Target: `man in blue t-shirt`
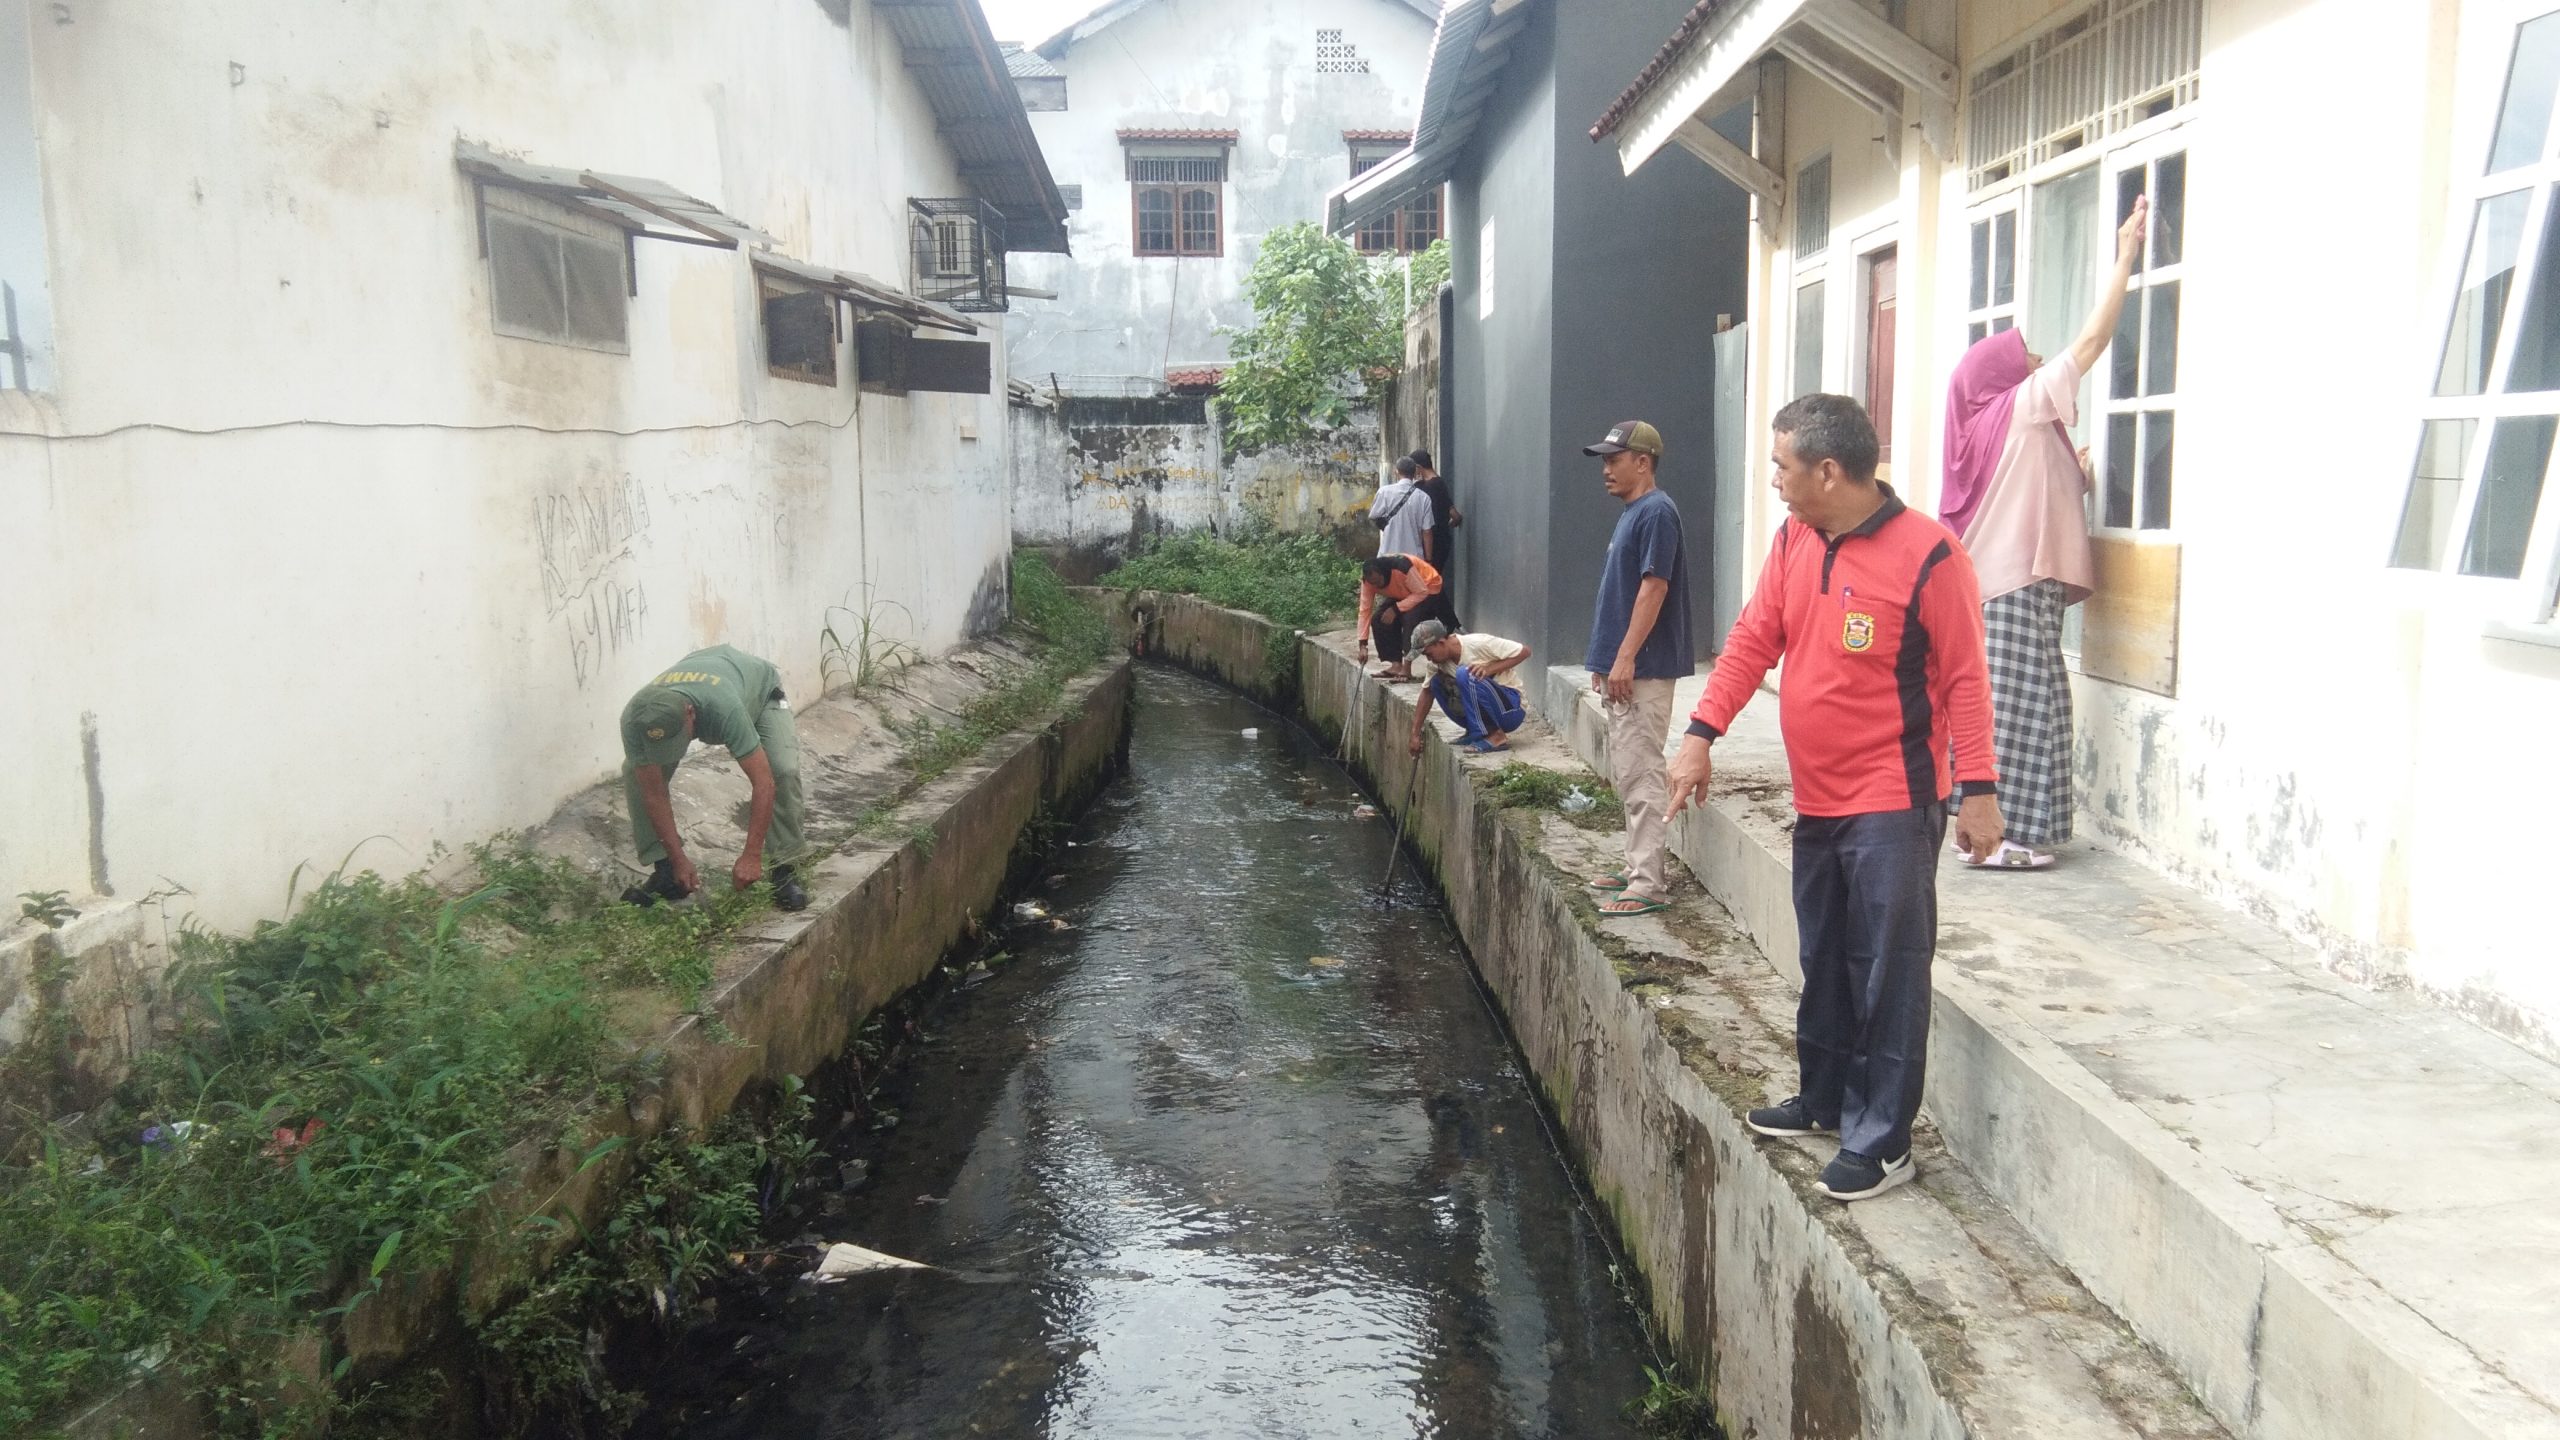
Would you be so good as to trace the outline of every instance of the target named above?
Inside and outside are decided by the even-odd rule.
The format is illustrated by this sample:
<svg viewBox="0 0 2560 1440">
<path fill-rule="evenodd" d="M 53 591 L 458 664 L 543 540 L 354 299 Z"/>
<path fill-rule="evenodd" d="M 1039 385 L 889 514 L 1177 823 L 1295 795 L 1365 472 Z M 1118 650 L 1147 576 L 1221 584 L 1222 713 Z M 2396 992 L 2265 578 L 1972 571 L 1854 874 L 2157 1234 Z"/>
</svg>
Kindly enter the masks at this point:
<svg viewBox="0 0 2560 1440">
<path fill-rule="evenodd" d="M 1666 752 L 1675 681 L 1692 674 L 1694 663 L 1680 515 L 1674 501 L 1656 487 L 1662 441 L 1656 428 L 1643 421 L 1621 422 L 1583 453 L 1602 458 L 1606 491 L 1624 505 L 1603 566 L 1586 662 L 1594 690 L 1603 696 L 1609 724 L 1611 778 L 1624 807 L 1627 831 L 1624 869 L 1592 878 L 1590 887 L 1612 895 L 1599 907 L 1606 915 L 1639 915 L 1661 910 L 1667 893 L 1664 858 L 1668 792 Z"/>
</svg>

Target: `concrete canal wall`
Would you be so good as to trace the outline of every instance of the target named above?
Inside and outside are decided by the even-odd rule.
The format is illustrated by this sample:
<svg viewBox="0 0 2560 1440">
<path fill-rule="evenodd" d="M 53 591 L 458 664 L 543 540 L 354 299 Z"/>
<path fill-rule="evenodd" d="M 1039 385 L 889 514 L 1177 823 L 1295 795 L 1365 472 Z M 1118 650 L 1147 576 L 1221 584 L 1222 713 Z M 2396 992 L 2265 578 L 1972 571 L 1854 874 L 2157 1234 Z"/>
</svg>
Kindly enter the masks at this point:
<svg viewBox="0 0 2560 1440">
<path fill-rule="evenodd" d="M 639 1144 L 676 1124 L 698 1131 L 726 1115 L 758 1087 L 809 1074 L 843 1054 L 866 1019 L 922 980 L 992 912 L 1028 830 L 1045 816 L 1076 810 L 1115 772 L 1127 740 L 1133 679 L 1131 662 L 1118 660 L 1068 683 L 1057 720 L 1014 731 L 898 803 L 887 824 L 858 832 L 846 772 L 887 767 L 895 747 L 868 703 L 837 696 L 803 712 L 800 722 L 812 801 L 811 836 L 839 848 L 802 872 L 813 903 L 801 913 L 771 912 L 717 958 L 714 983 L 697 1012 L 681 1016 L 653 1043 L 665 1058 L 656 1080 L 592 1121 L 581 1142 L 525 1155 L 521 1172 L 484 1205 L 489 1231 L 451 1267 L 382 1291 L 351 1309 L 335 1338 L 356 1382 L 393 1374 L 424 1356 L 452 1352 L 466 1313 L 498 1309 L 528 1277 L 516 1219 L 536 1212 L 565 1220 L 559 1244 L 602 1217 L 628 1178 Z M 181 1386 L 167 1376 L 134 1385 L 76 1420 L 68 1430 L 82 1440 L 150 1440 L 204 1434 L 203 1417 Z M 689 836 L 723 822 L 700 817 L 743 811 L 744 783 L 729 766 L 701 764 L 679 771 L 675 809 Z M 540 849 L 567 851 L 619 830 L 619 785 L 612 783 L 576 800 L 532 839 Z M 967 697 L 964 665 L 901 679 L 913 700 L 946 709 Z M 633 1143 L 581 1170 L 583 1151 L 617 1135 Z"/>
<path fill-rule="evenodd" d="M 1601 922 L 1580 877 L 1614 863 L 1616 835 L 1579 828 L 1551 810 L 1505 807 L 1496 779 L 1510 763 L 1592 778 L 1564 740 L 1533 719 L 1506 756 L 1472 757 L 1437 741 L 1407 758 L 1413 687 L 1390 688 L 1364 675 L 1342 636 L 1305 636 L 1180 596 L 1096 592 L 1124 633 L 1150 655 L 1206 673 L 1297 715 L 1330 739 L 1388 806 L 1412 794 L 1407 833 L 1436 878 L 1471 957 L 1557 1118 L 1572 1158 L 1611 1216 L 1618 1243 L 1642 1276 L 1652 1318 L 1693 1372 L 1710 1380 L 1719 1417 L 1730 1436 L 1917 1440 L 1921 1437 L 2206 1437 L 2226 1434 L 2147 1348 L 2034 1242 L 1928 1132 L 1919 1141 L 1924 1180 L 1884 1202 L 1844 1208 L 1812 1189 L 1827 1148 L 1756 1139 L 1741 1115 L 1792 1088 L 1792 990 L 1724 909 L 1689 882 L 1664 916 Z M 1274 663 L 1274 647 L 1295 647 L 1295 663 Z"/>
</svg>

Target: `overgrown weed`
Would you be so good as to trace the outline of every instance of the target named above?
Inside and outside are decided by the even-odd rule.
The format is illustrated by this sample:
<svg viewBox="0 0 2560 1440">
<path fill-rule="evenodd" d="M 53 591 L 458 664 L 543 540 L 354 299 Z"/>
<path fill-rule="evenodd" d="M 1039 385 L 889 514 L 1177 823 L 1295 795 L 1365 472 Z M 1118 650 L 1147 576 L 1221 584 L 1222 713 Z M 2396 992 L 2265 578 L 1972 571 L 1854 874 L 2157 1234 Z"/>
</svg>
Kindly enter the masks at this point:
<svg viewBox="0 0 2560 1440">
<path fill-rule="evenodd" d="M 1230 538 L 1199 532 L 1159 538 L 1150 548 L 1099 579 L 1101 585 L 1128 591 L 1151 589 L 1193 595 L 1219 605 L 1254 612 L 1293 629 L 1318 630 L 1349 617 L 1356 611 L 1360 562 L 1343 555 L 1327 538 L 1311 535 L 1285 535 L 1258 525 L 1242 527 Z"/>
</svg>

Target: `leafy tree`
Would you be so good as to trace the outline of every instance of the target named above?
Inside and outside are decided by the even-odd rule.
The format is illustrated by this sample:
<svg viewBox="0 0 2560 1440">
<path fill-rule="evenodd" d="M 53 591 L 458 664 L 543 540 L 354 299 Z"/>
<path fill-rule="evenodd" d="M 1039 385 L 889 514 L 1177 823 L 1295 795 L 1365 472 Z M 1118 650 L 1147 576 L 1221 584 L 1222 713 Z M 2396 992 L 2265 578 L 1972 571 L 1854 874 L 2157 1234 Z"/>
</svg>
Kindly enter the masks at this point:
<svg viewBox="0 0 2560 1440">
<path fill-rule="evenodd" d="M 1345 423 L 1356 405 L 1373 404 L 1401 366 L 1400 272 L 1362 257 L 1349 243 L 1328 236 L 1315 224 L 1302 222 L 1267 233 L 1245 286 L 1258 320 L 1252 327 L 1232 333 L 1230 367 L 1222 381 L 1219 407 L 1228 446 L 1242 455 L 1304 441 Z"/>
</svg>

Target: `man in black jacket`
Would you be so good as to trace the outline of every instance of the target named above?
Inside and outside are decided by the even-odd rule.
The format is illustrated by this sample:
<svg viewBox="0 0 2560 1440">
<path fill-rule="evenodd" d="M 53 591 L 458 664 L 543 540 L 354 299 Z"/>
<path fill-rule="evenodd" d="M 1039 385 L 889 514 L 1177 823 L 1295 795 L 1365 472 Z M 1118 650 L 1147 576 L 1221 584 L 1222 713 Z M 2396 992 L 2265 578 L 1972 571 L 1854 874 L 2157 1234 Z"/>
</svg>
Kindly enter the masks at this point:
<svg viewBox="0 0 2560 1440">
<path fill-rule="evenodd" d="M 1416 449 L 1408 458 L 1415 467 L 1419 491 L 1431 502 L 1430 545 L 1426 557 L 1442 574 L 1444 596 L 1454 596 L 1454 531 L 1463 521 L 1463 516 L 1454 503 L 1449 480 L 1435 469 L 1433 454 L 1428 449 Z"/>
</svg>

